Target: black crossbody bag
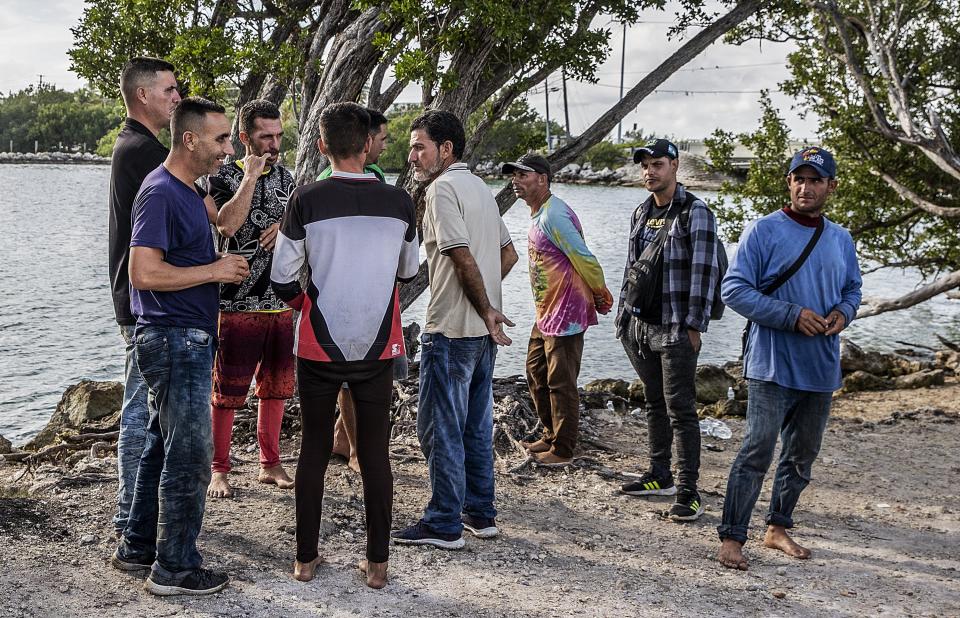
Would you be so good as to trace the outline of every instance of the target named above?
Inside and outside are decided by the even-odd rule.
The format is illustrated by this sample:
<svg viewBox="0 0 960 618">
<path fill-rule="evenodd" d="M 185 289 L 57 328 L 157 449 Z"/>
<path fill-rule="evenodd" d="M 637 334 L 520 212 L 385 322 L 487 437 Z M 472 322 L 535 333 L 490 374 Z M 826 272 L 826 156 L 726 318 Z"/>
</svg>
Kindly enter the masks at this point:
<svg viewBox="0 0 960 618">
<path fill-rule="evenodd" d="M 627 283 L 624 301 L 628 308 L 640 311 L 642 315 L 648 315 L 652 312 L 659 316 L 662 308 L 652 306 L 658 286 L 662 288 L 663 254 L 664 245 L 670 228 L 684 206 L 671 205 L 664 217 L 664 223 L 652 242 L 648 243 L 632 265 L 627 269 L 626 278 Z"/>
<path fill-rule="evenodd" d="M 813 235 L 804 248 L 801 254 L 789 268 L 782 273 L 770 284 L 760 291 L 763 295 L 767 296 L 771 294 L 784 284 L 800 269 L 814 249 L 824 230 L 824 219 L 822 215 L 818 221 L 817 227 Z M 748 338 L 752 322 L 748 319 L 741 334 L 741 358 L 743 361 L 743 375 L 746 376 L 746 355 Z"/>
</svg>

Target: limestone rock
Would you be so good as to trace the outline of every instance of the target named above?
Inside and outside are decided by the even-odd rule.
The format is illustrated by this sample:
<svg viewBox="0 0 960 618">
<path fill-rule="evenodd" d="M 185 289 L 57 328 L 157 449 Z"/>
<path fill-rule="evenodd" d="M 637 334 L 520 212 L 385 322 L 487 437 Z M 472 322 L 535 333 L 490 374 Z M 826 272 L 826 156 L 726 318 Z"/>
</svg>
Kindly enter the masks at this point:
<svg viewBox="0 0 960 618">
<path fill-rule="evenodd" d="M 635 379 L 629 386 L 629 399 L 634 402 L 645 402 L 643 382 L 640 379 Z"/>
<path fill-rule="evenodd" d="M 739 361 L 729 361 L 724 363 L 722 367 L 726 373 L 735 379 L 739 380 L 743 378 L 743 366 L 742 361 L 738 360 Z"/>
<path fill-rule="evenodd" d="M 698 402 L 705 403 L 714 403 L 726 399 L 730 387 L 734 386 L 735 380 L 720 367 L 715 365 L 700 365 L 696 371 L 696 398 Z"/>
<path fill-rule="evenodd" d="M 892 384 L 890 380 L 866 371 L 858 370 L 844 377 L 842 391 L 848 393 L 873 390 L 883 390 L 891 388 Z"/>
<path fill-rule="evenodd" d="M 747 401 L 735 399 L 731 400 L 724 399 L 705 406 L 698 411 L 698 416 L 703 417 L 709 416 L 716 417 L 746 417 Z"/>
<path fill-rule="evenodd" d="M 0 436 L 0 454 L 6 454 L 11 453 L 13 449 L 12 447 L 12 443 L 1 435 Z"/>
<path fill-rule="evenodd" d="M 956 373 L 960 372 L 960 353 L 952 351 L 938 351 L 935 356 L 936 363 L 940 366 L 953 372 Z"/>
<path fill-rule="evenodd" d="M 878 376 L 890 375 L 896 365 L 892 357 L 883 355 L 877 352 L 867 352 L 848 339 L 841 338 L 840 350 L 841 358 L 841 368 L 844 373 L 862 371 Z"/>
<path fill-rule="evenodd" d="M 74 429 L 91 422 L 99 420 L 119 412 L 122 406 L 123 386 L 120 382 L 100 382 L 88 380 L 84 380 L 67 388 L 50 420 L 44 429 L 25 446 L 28 450 L 38 449 L 53 443 L 59 433 L 65 429 Z"/>
<path fill-rule="evenodd" d="M 923 370 L 906 375 L 900 376 L 894 379 L 894 387 L 900 389 L 915 389 L 944 384 L 945 377 L 943 369 L 935 369 L 933 370 Z"/>
<path fill-rule="evenodd" d="M 630 386 L 626 381 L 619 379 L 598 379 L 587 383 L 583 388 L 585 393 L 607 393 L 616 395 L 625 399 L 629 398 L 630 394 Z"/>
</svg>

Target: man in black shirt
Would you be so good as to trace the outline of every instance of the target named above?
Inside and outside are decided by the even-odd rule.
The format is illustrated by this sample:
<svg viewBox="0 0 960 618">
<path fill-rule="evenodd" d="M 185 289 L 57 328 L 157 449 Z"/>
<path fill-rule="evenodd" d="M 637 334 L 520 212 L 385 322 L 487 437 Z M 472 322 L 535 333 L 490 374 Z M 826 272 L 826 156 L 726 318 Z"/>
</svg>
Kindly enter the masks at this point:
<svg viewBox="0 0 960 618">
<path fill-rule="evenodd" d="M 238 284 L 225 284 L 220 287 L 219 342 L 213 372 L 212 418 L 214 455 L 208 495 L 217 498 L 234 495 L 227 478 L 231 468 L 229 453 L 235 410 L 244 406 L 251 382 L 255 378 L 258 403 L 257 433 L 260 450 L 259 481 L 287 489 L 294 485 L 280 463 L 279 441 L 285 401 L 294 393 L 293 329 L 292 310 L 276 297 L 270 283 L 270 273 L 277 234 L 289 196 L 294 188 L 294 178 L 288 169 L 278 163 L 283 132 L 279 107 L 269 101 L 257 99 L 244 104 L 239 113 L 239 137 L 246 149 L 246 156 L 221 166 L 217 174 L 208 177 L 209 191 L 219 209 L 217 223 L 220 250 L 243 256 L 248 262 L 251 275 Z"/>
<path fill-rule="evenodd" d="M 170 115 L 180 98 L 173 65 L 157 58 L 137 57 L 128 61 L 121 72 L 120 85 L 127 116 L 115 144 L 112 157 L 109 200 L 109 269 L 115 314 L 126 345 L 125 383 L 118 448 L 118 474 L 117 511 L 113 519 L 116 532 L 121 533 L 126 526 L 133 495 L 139 461 L 143 448 L 148 417 L 147 390 L 137 365 L 133 339 L 135 320 L 131 313 L 128 268 L 132 205 L 145 177 L 165 160 L 169 151 L 157 138 L 157 134 L 169 124 Z"/>
</svg>

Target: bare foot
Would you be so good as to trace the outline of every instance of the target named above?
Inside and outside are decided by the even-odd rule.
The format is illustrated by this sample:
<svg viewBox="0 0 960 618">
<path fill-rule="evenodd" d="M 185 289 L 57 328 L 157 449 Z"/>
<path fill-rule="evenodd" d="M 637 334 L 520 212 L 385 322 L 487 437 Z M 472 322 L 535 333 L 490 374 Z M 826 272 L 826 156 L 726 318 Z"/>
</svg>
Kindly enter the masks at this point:
<svg viewBox="0 0 960 618">
<path fill-rule="evenodd" d="M 357 473 L 361 472 L 359 463 L 356 454 L 353 454 L 348 461 L 348 467 L 352 470 Z"/>
<path fill-rule="evenodd" d="M 370 587 L 376 589 L 382 589 L 387 584 L 387 574 L 388 562 L 376 563 L 364 559 L 359 562 L 358 567 L 361 572 L 366 576 L 366 584 Z"/>
<path fill-rule="evenodd" d="M 222 472 L 213 472 L 207 491 L 207 496 L 214 498 L 230 498 L 234 495 L 227 477 L 228 473 Z"/>
<path fill-rule="evenodd" d="M 529 442 L 521 441 L 520 443 L 522 447 L 531 453 L 541 453 L 546 452 L 550 450 L 550 445 L 541 439 L 534 442 Z"/>
<path fill-rule="evenodd" d="M 768 548 L 777 549 L 792 557 L 799 559 L 807 559 L 811 557 L 811 551 L 797 544 L 787 533 L 785 527 L 770 525 L 767 529 L 764 539 L 763 545 Z"/>
<path fill-rule="evenodd" d="M 566 458 L 560 457 L 551 452 L 533 453 L 534 462 L 542 466 L 555 467 L 563 467 L 568 465 L 572 462 L 572 458 Z"/>
<path fill-rule="evenodd" d="M 350 445 L 346 433 L 342 428 L 342 424 L 338 417 L 337 427 L 338 431 L 335 431 L 333 448 L 331 454 L 347 459 L 349 458 L 350 450 Z"/>
<path fill-rule="evenodd" d="M 304 582 L 308 582 L 314 578 L 316 570 L 322 561 L 321 557 L 319 556 L 311 561 L 306 563 L 302 563 L 298 561 L 294 561 L 294 571 L 293 575 L 296 580 Z"/>
<path fill-rule="evenodd" d="M 294 480 L 289 477 L 281 464 L 276 466 L 261 469 L 258 475 L 258 481 L 265 484 L 274 484 L 281 489 L 289 489 L 293 488 L 295 484 Z"/>
<path fill-rule="evenodd" d="M 742 552 L 743 544 L 735 540 L 727 538 L 722 540 L 721 548 L 718 554 L 718 560 L 724 567 L 746 571 L 748 568 L 748 562 Z"/>
</svg>

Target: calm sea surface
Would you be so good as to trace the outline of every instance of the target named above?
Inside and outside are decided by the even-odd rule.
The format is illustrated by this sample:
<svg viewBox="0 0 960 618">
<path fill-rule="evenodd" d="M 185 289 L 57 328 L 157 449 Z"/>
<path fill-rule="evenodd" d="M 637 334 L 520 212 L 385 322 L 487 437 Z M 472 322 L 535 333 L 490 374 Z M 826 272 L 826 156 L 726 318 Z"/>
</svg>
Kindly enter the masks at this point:
<svg viewBox="0 0 960 618">
<path fill-rule="evenodd" d="M 113 315 L 107 272 L 107 189 L 110 169 L 106 166 L 38 166 L 0 165 L 0 229 L 6 230 L 8 240 L 0 245 L 0 433 L 18 444 L 45 425 L 65 388 L 81 379 L 121 380 L 123 369 L 123 346 Z M 630 213 L 647 192 L 633 188 L 557 185 L 554 192 L 573 206 L 580 217 L 588 244 L 602 263 L 609 286 L 616 297 L 624 263 Z M 960 336 L 960 303 L 940 297 L 921 306 L 856 322 L 846 333 L 859 344 L 876 350 L 896 347 L 896 339 L 935 346 L 935 333 Z M 523 374 L 526 340 L 534 319 L 526 262 L 526 233 L 530 211 L 520 202 L 504 216 L 521 259 L 504 284 L 505 314 L 518 325 L 509 331 L 515 344 L 500 350 L 496 367 L 499 375 Z M 599 377 L 634 378 L 633 372 L 613 332 L 613 315 L 607 315 L 586 336 L 580 383 Z M 722 321 L 711 324 L 703 345 L 701 362 L 717 363 L 737 357 L 743 319 L 729 311 Z M 889 271 L 866 276 L 864 294 L 872 296 L 897 296 L 909 290 L 919 281 L 913 272 Z M 422 321 L 428 297 L 426 293 L 404 314 L 404 322 Z"/>
</svg>

